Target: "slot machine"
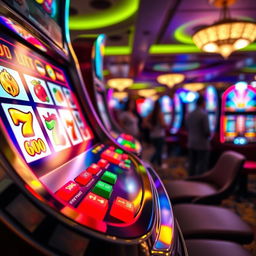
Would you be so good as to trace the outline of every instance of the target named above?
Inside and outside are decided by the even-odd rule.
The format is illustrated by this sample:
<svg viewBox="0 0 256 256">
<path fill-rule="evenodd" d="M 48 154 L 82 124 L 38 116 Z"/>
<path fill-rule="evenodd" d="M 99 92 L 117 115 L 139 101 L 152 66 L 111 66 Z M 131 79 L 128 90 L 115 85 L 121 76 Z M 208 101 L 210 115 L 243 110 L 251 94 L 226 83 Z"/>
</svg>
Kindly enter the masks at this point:
<svg viewBox="0 0 256 256">
<path fill-rule="evenodd" d="M 243 146 L 248 144 L 252 144 L 256 142 L 256 89 L 250 85 L 240 82 L 236 84 L 231 86 L 223 93 L 222 98 L 221 120 L 220 127 L 220 139 L 221 143 L 226 143 L 235 145 L 239 146 Z"/>
<path fill-rule="evenodd" d="M 107 96 L 106 89 L 103 78 L 103 60 L 105 40 L 105 35 L 101 34 L 97 37 L 93 38 L 80 37 L 74 40 L 72 44 L 77 55 L 83 78 L 85 82 L 86 88 L 89 93 L 91 99 L 95 109 L 101 119 L 103 124 L 109 133 L 114 139 L 121 147 L 123 149 L 137 154 L 141 154 L 142 147 L 139 141 L 129 134 L 123 133 L 120 131 L 122 130 L 114 120 L 110 113 Z"/>
<path fill-rule="evenodd" d="M 204 95 L 206 104 L 205 107 L 208 114 L 209 123 L 209 127 L 212 135 L 213 136 L 216 131 L 218 123 L 218 96 L 216 88 L 213 86 L 208 86 L 205 88 Z"/>
<path fill-rule="evenodd" d="M 172 123 L 173 115 L 173 104 L 172 100 L 168 95 L 164 95 L 159 99 L 161 107 L 161 110 L 164 116 L 164 120 L 167 127 L 170 127 Z"/>
<path fill-rule="evenodd" d="M 180 98 L 179 93 L 176 92 L 174 95 L 173 100 L 174 104 L 174 111 L 173 122 L 170 131 L 171 134 L 173 135 L 177 134 L 180 129 L 181 129 L 183 118 L 183 109 L 182 102 Z"/>
<path fill-rule="evenodd" d="M 171 204 L 161 181 L 153 169 L 145 164 L 132 154 L 123 151 L 108 135 L 102 127 L 85 88 L 69 41 L 68 22 L 69 1 L 41 1 L 29 0 L 23 1 L 0 1 L 0 122 L 1 145 L 0 150 L 0 202 L 1 250 L 5 255 L 18 253 L 19 248 L 13 237 L 18 236 L 28 250 L 33 249 L 38 252 L 30 255 L 158 255 L 162 254 L 180 256 L 187 255 L 185 244 L 178 226 L 173 215 Z"/>
<path fill-rule="evenodd" d="M 139 115 L 143 118 L 147 117 L 152 111 L 153 109 L 154 103 L 152 99 L 150 98 L 138 98 L 136 101 L 136 109 Z"/>
</svg>

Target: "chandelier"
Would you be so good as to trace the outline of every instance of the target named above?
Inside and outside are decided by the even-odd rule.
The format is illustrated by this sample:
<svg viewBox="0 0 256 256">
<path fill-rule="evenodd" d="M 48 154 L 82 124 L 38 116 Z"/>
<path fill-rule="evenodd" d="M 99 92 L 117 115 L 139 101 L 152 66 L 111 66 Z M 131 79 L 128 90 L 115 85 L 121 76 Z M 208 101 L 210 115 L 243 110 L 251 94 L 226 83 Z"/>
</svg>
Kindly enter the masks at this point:
<svg viewBox="0 0 256 256">
<path fill-rule="evenodd" d="M 169 74 L 159 75 L 157 78 L 157 82 L 161 84 L 167 85 L 170 88 L 174 87 L 174 85 L 175 85 L 182 82 L 185 78 L 185 75 L 184 74 L 176 73 L 171 73 Z"/>
<path fill-rule="evenodd" d="M 187 83 L 183 85 L 183 88 L 188 90 L 191 91 L 198 91 L 202 90 L 205 86 L 204 83 Z"/>
<path fill-rule="evenodd" d="M 220 20 L 216 22 L 209 26 L 204 27 L 195 32 L 192 38 L 197 47 L 203 51 L 213 53 L 218 53 L 222 55 L 225 59 L 228 58 L 231 53 L 237 50 L 245 47 L 251 43 L 256 39 L 256 23 L 251 21 L 245 21 L 241 20 L 231 19 L 228 7 L 228 5 L 234 4 L 235 0 L 212 0 L 213 4 L 217 7 L 221 8 L 220 16 Z"/>
<path fill-rule="evenodd" d="M 113 79 L 109 79 L 107 82 L 108 87 L 113 88 L 121 92 L 122 91 L 127 88 L 131 86 L 133 83 L 133 79 L 129 78 L 111 78 Z"/>
<path fill-rule="evenodd" d="M 146 98 L 151 97 L 155 95 L 156 95 L 156 90 L 154 89 L 143 89 L 138 91 L 138 95 Z"/>
</svg>

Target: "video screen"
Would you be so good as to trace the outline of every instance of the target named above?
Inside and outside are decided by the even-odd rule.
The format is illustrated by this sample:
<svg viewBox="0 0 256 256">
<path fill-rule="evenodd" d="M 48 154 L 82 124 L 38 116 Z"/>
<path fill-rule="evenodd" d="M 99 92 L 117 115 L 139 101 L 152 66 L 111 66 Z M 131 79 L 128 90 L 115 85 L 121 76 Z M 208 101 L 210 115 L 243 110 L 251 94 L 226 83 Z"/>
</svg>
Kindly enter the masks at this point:
<svg viewBox="0 0 256 256">
<path fill-rule="evenodd" d="M 146 117 L 152 112 L 153 108 L 154 105 L 153 100 L 149 99 L 150 98 L 144 99 L 145 98 L 141 99 L 137 99 L 136 102 L 136 107 L 137 111 L 142 118 Z"/>
<path fill-rule="evenodd" d="M 78 102 L 64 69 L 59 67 L 30 49 L 7 37 L 0 39 L 0 48 L 4 54 L 0 56 L 0 109 L 2 130 L 6 132 L 20 154 L 30 167 L 35 168 L 39 172 L 44 173 L 50 169 L 66 162 L 78 154 L 85 151 L 93 138 L 92 132 L 82 115 Z"/>
<path fill-rule="evenodd" d="M 63 45 L 60 16 L 60 10 L 61 0 L 39 0 L 41 1 L 35 0 L 4 0 L 5 2 L 22 15 L 27 18 L 38 27 L 50 38 L 62 48 Z"/>
<path fill-rule="evenodd" d="M 245 128 L 247 133 L 256 133 L 256 117 L 254 116 L 248 116 L 246 117 Z"/>
<path fill-rule="evenodd" d="M 232 116 L 233 117 L 229 116 L 231 117 L 226 117 L 226 132 L 236 132 L 236 118 Z"/>
</svg>

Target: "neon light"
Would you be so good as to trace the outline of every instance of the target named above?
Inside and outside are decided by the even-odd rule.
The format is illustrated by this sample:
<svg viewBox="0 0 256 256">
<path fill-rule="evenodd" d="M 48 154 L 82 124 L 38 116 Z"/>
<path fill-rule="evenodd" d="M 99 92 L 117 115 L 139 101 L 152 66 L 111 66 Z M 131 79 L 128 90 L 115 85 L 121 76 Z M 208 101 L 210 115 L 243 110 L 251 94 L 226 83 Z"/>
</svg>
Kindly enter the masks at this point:
<svg viewBox="0 0 256 256">
<path fill-rule="evenodd" d="M 94 66 L 96 75 L 101 81 L 103 78 L 103 71 L 102 73 L 103 67 L 103 59 L 105 47 L 105 41 L 106 37 L 104 34 L 100 34 L 97 38 L 94 45 Z"/>
<path fill-rule="evenodd" d="M 201 52 L 200 48 L 199 50 L 195 45 L 182 45 L 170 44 L 167 44 L 163 45 L 152 45 L 149 50 L 149 53 L 152 54 L 158 54 L 175 53 L 194 53 Z"/>
<path fill-rule="evenodd" d="M 192 39 L 191 35 L 186 34 L 185 31 L 188 27 L 188 26 L 193 25 L 199 21 L 192 21 L 194 22 L 189 22 L 180 26 L 176 29 L 174 33 L 174 37 L 177 41 L 187 44 L 194 44 L 193 40 Z"/>
<path fill-rule="evenodd" d="M 105 48 L 105 56 L 118 55 L 130 55 L 132 51 L 132 48 L 128 46 L 109 46 Z"/>
<path fill-rule="evenodd" d="M 70 19 L 69 21 L 69 14 L 70 4 L 70 0 L 66 0 L 66 4 L 64 14 L 65 15 L 64 20 L 64 29 L 67 43 L 70 43 L 71 42 L 70 38 L 69 23 Z"/>
<path fill-rule="evenodd" d="M 151 86 L 151 84 L 149 83 L 132 83 L 134 84 L 130 87 L 128 88 L 134 90 L 141 89 L 145 89 Z"/>
<path fill-rule="evenodd" d="M 113 7 L 108 9 L 104 11 L 100 11 L 95 13 L 88 13 L 85 15 L 81 15 L 71 16 L 70 19 L 70 27 L 68 27 L 72 30 L 86 30 L 100 28 L 109 26 L 115 24 L 119 23 L 127 19 L 136 13 L 138 9 L 139 4 L 139 0 L 125 0 L 121 1 L 117 1 L 113 6 Z"/>
</svg>

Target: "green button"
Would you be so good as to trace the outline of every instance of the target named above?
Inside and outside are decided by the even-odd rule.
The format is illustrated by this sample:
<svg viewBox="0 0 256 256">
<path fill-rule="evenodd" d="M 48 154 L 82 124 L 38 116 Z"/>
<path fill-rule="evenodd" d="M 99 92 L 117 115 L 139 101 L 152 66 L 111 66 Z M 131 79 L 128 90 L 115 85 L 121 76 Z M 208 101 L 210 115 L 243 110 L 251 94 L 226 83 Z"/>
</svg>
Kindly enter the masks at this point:
<svg viewBox="0 0 256 256">
<path fill-rule="evenodd" d="M 104 182 L 100 181 L 98 181 L 92 191 L 92 192 L 101 196 L 107 199 L 109 199 L 111 195 L 113 190 L 112 186 Z"/>
<path fill-rule="evenodd" d="M 127 164 L 130 164 L 131 162 L 131 160 L 129 159 L 127 159 L 123 161 Z"/>
<path fill-rule="evenodd" d="M 116 149 L 115 152 L 121 154 L 123 153 L 123 150 L 119 149 Z"/>
<path fill-rule="evenodd" d="M 117 179 L 117 175 L 111 172 L 107 171 L 103 174 L 103 175 L 101 179 L 106 182 L 110 183 L 111 184 L 115 184 Z"/>
<path fill-rule="evenodd" d="M 125 167 L 130 168 L 131 167 L 130 164 L 125 164 Z"/>
</svg>

